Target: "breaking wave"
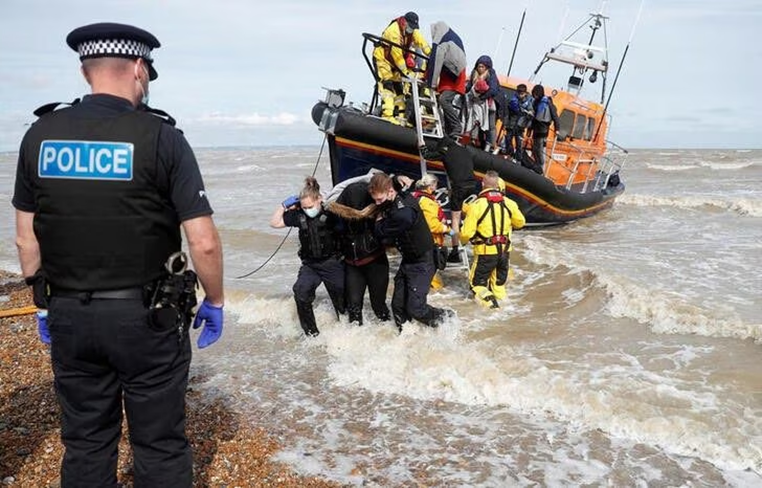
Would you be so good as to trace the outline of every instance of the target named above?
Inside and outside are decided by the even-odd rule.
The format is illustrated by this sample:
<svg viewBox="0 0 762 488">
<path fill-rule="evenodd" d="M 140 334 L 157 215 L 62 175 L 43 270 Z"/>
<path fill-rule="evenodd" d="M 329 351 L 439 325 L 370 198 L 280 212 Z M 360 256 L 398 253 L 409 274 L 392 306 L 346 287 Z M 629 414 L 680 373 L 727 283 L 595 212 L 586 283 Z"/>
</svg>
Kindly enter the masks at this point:
<svg viewBox="0 0 762 488">
<path fill-rule="evenodd" d="M 631 194 L 626 193 L 617 200 L 623 204 L 645 207 L 650 206 L 668 206 L 682 208 L 689 208 L 712 207 L 720 210 L 731 211 L 740 215 L 756 217 L 762 216 L 762 200 L 743 198 L 732 200 L 718 200 L 713 198 L 700 196 L 671 196 L 667 197 L 651 195 Z"/>
</svg>

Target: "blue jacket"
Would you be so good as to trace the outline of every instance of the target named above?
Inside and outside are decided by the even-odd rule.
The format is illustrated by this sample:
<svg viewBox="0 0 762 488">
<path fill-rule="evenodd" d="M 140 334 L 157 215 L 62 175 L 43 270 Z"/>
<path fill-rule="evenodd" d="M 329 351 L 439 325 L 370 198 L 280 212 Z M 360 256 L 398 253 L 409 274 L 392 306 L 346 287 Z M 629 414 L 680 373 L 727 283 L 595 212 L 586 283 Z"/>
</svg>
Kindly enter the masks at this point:
<svg viewBox="0 0 762 488">
<path fill-rule="evenodd" d="M 476 70 L 476 66 L 479 64 L 484 64 L 488 69 L 489 75 L 487 79 L 489 89 L 478 97 L 483 100 L 497 97 L 499 90 L 499 83 L 497 74 L 493 68 L 493 62 L 489 55 L 482 55 L 477 59 L 466 87 L 466 92 L 470 91 L 472 87 L 474 74 Z"/>
</svg>

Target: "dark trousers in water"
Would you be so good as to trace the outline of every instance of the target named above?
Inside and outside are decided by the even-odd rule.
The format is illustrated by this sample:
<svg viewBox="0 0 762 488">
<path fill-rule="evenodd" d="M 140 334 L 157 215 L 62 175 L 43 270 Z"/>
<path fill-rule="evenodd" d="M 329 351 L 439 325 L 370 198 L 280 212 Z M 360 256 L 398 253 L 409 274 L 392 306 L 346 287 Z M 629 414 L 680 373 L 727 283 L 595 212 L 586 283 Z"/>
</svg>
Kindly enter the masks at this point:
<svg viewBox="0 0 762 488">
<path fill-rule="evenodd" d="M 442 309 L 433 307 L 427 304 L 427 296 L 431 281 L 436 271 L 431 258 L 423 262 L 413 263 L 402 263 L 394 278 L 394 288 L 392 300 L 392 311 L 397 328 L 402 330 L 402 325 L 411 319 L 415 319 L 431 327 L 437 327 L 439 321 L 445 313 Z"/>
<path fill-rule="evenodd" d="M 363 320 L 362 315 L 364 296 L 367 288 L 372 308 L 375 314 L 380 320 L 385 321 L 390 319 L 390 313 L 386 301 L 389 279 L 389 264 L 387 256 L 383 254 L 375 260 L 361 266 L 357 266 L 346 263 L 345 268 L 347 309 L 350 321 L 362 326 Z"/>
<path fill-rule="evenodd" d="M 127 417 L 130 441 L 134 456 L 134 487 L 190 487 L 192 483 L 192 452 L 185 434 L 185 398 L 191 354 L 190 342 L 186 333 L 181 341 L 176 327 L 163 328 L 149 324 L 147 310 L 140 299 L 93 299 L 86 303 L 77 298 L 54 297 L 50 301 L 48 322 L 52 339 L 51 354 L 56 390 L 61 409 L 61 436 L 65 449 L 61 470 L 61 484 L 62 488 L 83 487 L 117 487 L 117 450 L 121 432 L 123 406 Z"/>
<path fill-rule="evenodd" d="M 294 296 L 301 327 L 307 336 L 315 336 L 319 334 L 312 305 L 315 299 L 315 291 L 322 282 L 325 286 L 338 317 L 345 312 L 344 283 L 344 262 L 332 257 L 322 261 L 314 262 L 303 262 L 298 274 L 297 280 L 293 287 Z"/>
</svg>

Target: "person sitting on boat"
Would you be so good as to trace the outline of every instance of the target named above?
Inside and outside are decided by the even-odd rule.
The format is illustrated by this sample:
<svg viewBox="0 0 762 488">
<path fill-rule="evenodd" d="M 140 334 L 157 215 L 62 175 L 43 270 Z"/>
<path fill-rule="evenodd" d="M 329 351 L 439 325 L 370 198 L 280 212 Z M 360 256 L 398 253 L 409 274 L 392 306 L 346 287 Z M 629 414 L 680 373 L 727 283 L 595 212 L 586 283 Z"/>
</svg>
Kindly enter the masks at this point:
<svg viewBox="0 0 762 488">
<path fill-rule="evenodd" d="M 376 222 L 375 231 L 377 238 L 393 240 L 401 255 L 402 259 L 398 270 L 394 278 L 394 289 L 391 304 L 393 317 L 398 330 L 402 331 L 403 324 L 414 318 L 430 327 L 437 327 L 446 315 L 452 312 L 433 307 L 426 302 L 430 284 L 435 272 L 432 256 L 434 245 L 432 236 L 427 225 L 422 211 L 415 198 L 408 192 L 401 192 L 395 186 L 391 177 L 383 173 L 372 176 L 369 186 L 369 192 L 374 201 L 381 209 Z"/>
<path fill-rule="evenodd" d="M 525 132 L 534 117 L 533 98 L 529 96 L 526 85 L 522 83 L 518 85 L 516 91 L 508 103 L 508 116 L 505 125 L 507 128 L 506 149 L 508 153 L 520 162 L 523 161 L 525 155 L 523 141 Z"/>
<path fill-rule="evenodd" d="M 295 227 L 299 229 L 300 248 L 299 253 L 302 263 L 293 291 L 300 324 L 306 335 L 313 337 L 319 334 L 312 305 L 315 299 L 315 292 L 320 284 L 324 283 L 338 317 L 345 312 L 344 287 L 344 268 L 343 261 L 339 259 L 338 245 L 339 219 L 335 214 L 324 210 L 318 182 L 314 177 L 308 177 L 299 196 L 292 196 L 283 201 L 276 209 L 270 220 L 270 226 L 274 228 Z"/>
<path fill-rule="evenodd" d="M 478 126 L 478 134 L 479 146 L 487 150 L 494 149 L 496 142 L 496 116 L 497 110 L 495 99 L 499 91 L 499 82 L 498 77 L 493 67 L 492 59 L 487 55 L 483 55 L 478 58 L 472 71 L 466 89 L 469 106 L 469 120 L 467 131 L 473 131 Z M 482 145 L 480 139 L 486 135 L 486 142 Z"/>
<path fill-rule="evenodd" d="M 546 96 L 544 90 L 544 86 L 537 84 L 532 89 L 532 93 L 534 114 L 529 130 L 531 134 L 532 144 L 532 153 L 534 161 L 534 170 L 539 173 L 544 173 L 546 143 L 551 122 L 553 123 L 555 132 L 558 133 L 560 123 L 556 108 L 551 97 Z"/>
<path fill-rule="evenodd" d="M 483 304 L 492 308 L 499 308 L 498 301 L 506 296 L 505 284 L 508 276 L 512 229 L 518 229 L 524 226 L 525 218 L 515 201 L 508 198 L 499 189 L 499 175 L 493 170 L 485 172 L 482 182 L 483 188 L 474 202 L 470 204 L 461 231 L 461 243 L 472 242 L 474 257 L 469 278 L 471 288 L 476 298 Z"/>
<path fill-rule="evenodd" d="M 345 263 L 345 292 L 347 310 L 350 322 L 362 325 L 364 320 L 362 316 L 364 296 L 367 289 L 372 309 L 378 319 L 386 321 L 391 318 L 389 309 L 386 303 L 387 292 L 389 283 L 389 263 L 385 248 L 374 234 L 376 206 L 368 191 L 369 182 L 375 171 L 366 175 L 356 178 L 342 189 L 335 201 L 329 203 L 327 209 L 343 219 L 343 230 L 341 234 L 340 243 Z"/>
<path fill-rule="evenodd" d="M 462 134 L 461 109 L 466 90 L 466 72 L 467 62 L 462 39 L 444 22 L 440 21 L 431 25 L 432 39 L 432 48 L 426 76 L 427 84 L 438 93 L 438 101 L 444 116 L 444 132 L 456 141 Z"/>
<path fill-rule="evenodd" d="M 389 43 L 379 42 L 373 51 L 373 55 L 378 81 L 378 92 L 381 99 L 382 117 L 398 125 L 402 123 L 395 113 L 404 116 L 405 102 L 405 90 L 402 82 L 404 77 L 409 77 L 416 63 L 411 53 L 418 47 L 427 57 L 432 50 L 419 30 L 419 18 L 415 12 L 408 12 L 403 16 L 392 20 L 382 34 L 381 38 Z M 397 46 L 401 46 L 410 51 L 409 53 Z"/>
<path fill-rule="evenodd" d="M 445 214 L 436 197 L 436 192 L 438 183 L 438 179 L 433 173 L 426 173 L 421 179 L 416 182 L 416 189 L 412 194 L 417 200 L 422 211 L 434 241 L 433 260 L 435 267 L 435 273 L 432 279 L 430 287 L 435 290 L 440 290 L 443 286 L 441 277 L 438 271 L 446 267 L 447 257 L 446 249 L 444 247 L 445 235 L 453 237 L 454 231 L 447 223 Z"/>
</svg>

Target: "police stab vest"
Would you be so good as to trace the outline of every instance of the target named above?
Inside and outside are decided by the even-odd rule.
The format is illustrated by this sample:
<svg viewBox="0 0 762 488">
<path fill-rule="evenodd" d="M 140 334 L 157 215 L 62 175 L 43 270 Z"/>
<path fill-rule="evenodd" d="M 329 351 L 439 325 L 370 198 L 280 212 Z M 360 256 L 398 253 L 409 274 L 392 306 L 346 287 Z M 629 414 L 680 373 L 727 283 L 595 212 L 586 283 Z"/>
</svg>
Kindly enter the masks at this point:
<svg viewBox="0 0 762 488">
<path fill-rule="evenodd" d="M 24 166 L 34 184 L 37 207 L 34 222 L 34 230 L 39 242 L 43 269 L 52 285 L 61 288 L 84 291 L 107 290 L 141 286 L 161 276 L 164 263 L 171 254 L 181 249 L 180 223 L 167 194 L 157 187 L 157 148 L 162 119 L 145 112 L 129 112 L 107 119 L 77 117 L 81 105 L 44 114 L 30 129 L 23 144 Z"/>
<path fill-rule="evenodd" d="M 324 210 L 316 218 L 308 218 L 304 213 L 300 211 L 299 220 L 299 234 L 300 246 L 299 255 L 302 260 L 309 261 L 319 261 L 324 260 L 337 254 L 337 244 L 335 239 L 333 230 L 329 224 L 329 216 Z"/>
<path fill-rule="evenodd" d="M 399 194 L 392 204 L 392 212 L 400 210 L 406 207 L 412 208 L 415 212 L 415 218 L 412 226 L 407 230 L 396 237 L 395 242 L 404 262 L 418 262 L 422 259 L 429 259 L 434 246 L 433 238 L 417 201 L 412 195 L 406 193 Z"/>
</svg>

